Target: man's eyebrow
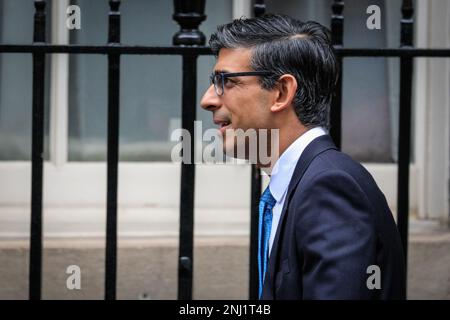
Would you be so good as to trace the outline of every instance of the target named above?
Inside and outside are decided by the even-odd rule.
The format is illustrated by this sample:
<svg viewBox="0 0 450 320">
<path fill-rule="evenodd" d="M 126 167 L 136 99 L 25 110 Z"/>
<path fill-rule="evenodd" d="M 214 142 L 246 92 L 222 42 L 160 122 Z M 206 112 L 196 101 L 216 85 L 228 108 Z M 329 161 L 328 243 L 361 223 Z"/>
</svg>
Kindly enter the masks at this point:
<svg viewBox="0 0 450 320">
<path fill-rule="evenodd" d="M 222 69 L 218 69 L 220 70 L 216 70 L 215 69 L 214 74 L 225 73 L 230 73 L 230 71 Z"/>
</svg>

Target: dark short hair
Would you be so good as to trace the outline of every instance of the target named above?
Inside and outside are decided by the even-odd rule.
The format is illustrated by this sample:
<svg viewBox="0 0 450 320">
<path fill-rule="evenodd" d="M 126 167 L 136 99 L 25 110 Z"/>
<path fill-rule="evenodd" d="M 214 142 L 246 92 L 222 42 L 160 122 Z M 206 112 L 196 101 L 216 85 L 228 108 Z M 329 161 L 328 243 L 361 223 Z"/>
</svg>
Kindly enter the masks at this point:
<svg viewBox="0 0 450 320">
<path fill-rule="evenodd" d="M 328 29 L 317 22 L 311 21 L 303 22 L 285 15 L 277 15 L 269 14 L 256 18 L 245 18 L 237 19 L 230 23 L 218 26 L 216 31 L 212 34 L 209 43 L 213 52 L 217 57 L 221 48 L 252 48 L 252 55 L 250 67 L 256 71 L 263 70 L 273 72 L 273 75 L 261 77 L 260 83 L 263 88 L 268 90 L 274 87 L 279 77 L 285 74 L 290 74 L 296 78 L 298 85 L 297 91 L 293 102 L 295 112 L 301 123 L 307 127 L 323 126 L 329 128 L 329 113 L 331 101 L 338 75 L 338 67 L 337 62 L 330 39 L 330 33 Z"/>
</svg>

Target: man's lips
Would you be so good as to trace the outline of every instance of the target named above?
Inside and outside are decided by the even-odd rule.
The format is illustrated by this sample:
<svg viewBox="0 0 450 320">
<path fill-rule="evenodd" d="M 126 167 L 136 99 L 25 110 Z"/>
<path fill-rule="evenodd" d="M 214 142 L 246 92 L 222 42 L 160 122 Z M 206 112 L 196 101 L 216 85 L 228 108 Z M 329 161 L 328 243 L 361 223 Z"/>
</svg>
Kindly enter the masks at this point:
<svg viewBox="0 0 450 320">
<path fill-rule="evenodd" d="M 231 128 L 231 121 L 227 119 L 222 119 L 214 118 L 213 121 L 216 125 L 219 125 L 219 130 L 221 133 L 223 135 L 225 131 L 226 130 L 230 128 Z"/>
</svg>

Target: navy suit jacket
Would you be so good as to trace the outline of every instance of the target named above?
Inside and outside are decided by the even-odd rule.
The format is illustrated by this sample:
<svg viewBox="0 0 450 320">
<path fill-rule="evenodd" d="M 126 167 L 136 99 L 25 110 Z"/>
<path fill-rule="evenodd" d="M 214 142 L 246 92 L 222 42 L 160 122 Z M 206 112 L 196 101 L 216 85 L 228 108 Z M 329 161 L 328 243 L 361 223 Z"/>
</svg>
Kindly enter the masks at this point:
<svg viewBox="0 0 450 320">
<path fill-rule="evenodd" d="M 406 293 L 404 255 L 398 230 L 385 198 L 373 179 L 366 169 L 347 155 L 337 150 L 328 134 L 315 139 L 304 150 L 298 161 L 289 185 L 269 260 L 261 299 L 405 299 Z M 372 265 L 379 266 L 381 287 L 370 290 L 366 283 L 374 284 L 374 271 L 367 268 Z"/>
</svg>

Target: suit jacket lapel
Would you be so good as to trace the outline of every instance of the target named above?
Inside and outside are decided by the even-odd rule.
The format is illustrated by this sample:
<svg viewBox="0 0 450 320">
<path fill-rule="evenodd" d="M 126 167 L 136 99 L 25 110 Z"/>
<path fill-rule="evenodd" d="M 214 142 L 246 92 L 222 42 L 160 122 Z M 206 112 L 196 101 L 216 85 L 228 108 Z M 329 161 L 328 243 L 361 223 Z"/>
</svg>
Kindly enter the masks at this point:
<svg viewBox="0 0 450 320">
<path fill-rule="evenodd" d="M 316 156 L 325 151 L 331 149 L 337 149 L 329 135 L 324 135 L 313 140 L 305 149 L 301 155 L 296 165 L 293 175 L 289 184 L 287 193 L 280 218 L 269 259 L 269 269 L 266 275 L 265 283 L 271 285 L 269 286 L 264 285 L 265 292 L 272 296 L 274 292 L 275 278 L 275 270 L 277 265 L 279 248 L 281 244 L 279 240 L 284 228 L 284 223 L 286 219 L 287 209 L 291 200 L 294 191 L 309 165 Z M 262 297 L 266 296 L 264 293 Z"/>
</svg>

